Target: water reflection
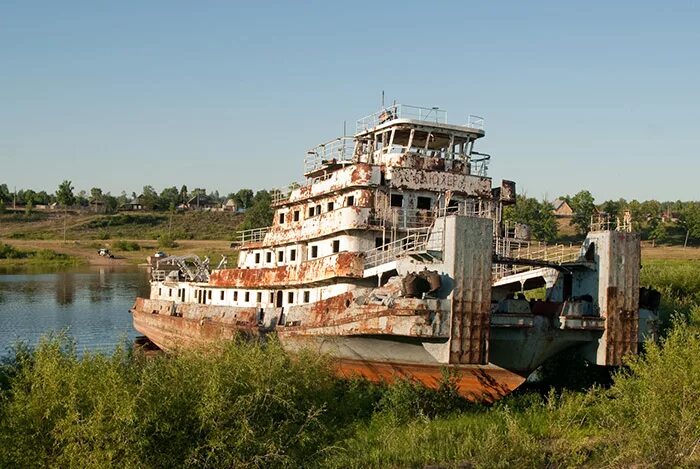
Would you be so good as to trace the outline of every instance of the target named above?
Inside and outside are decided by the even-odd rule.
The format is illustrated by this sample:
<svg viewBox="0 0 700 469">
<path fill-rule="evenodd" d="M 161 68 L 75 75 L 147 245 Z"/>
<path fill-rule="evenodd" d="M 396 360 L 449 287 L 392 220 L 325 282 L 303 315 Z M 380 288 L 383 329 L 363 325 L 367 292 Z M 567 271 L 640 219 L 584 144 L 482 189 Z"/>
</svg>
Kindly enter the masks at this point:
<svg viewBox="0 0 700 469">
<path fill-rule="evenodd" d="M 0 355 L 6 353 L 8 346 L 20 339 L 34 345 L 42 335 L 48 332 L 66 329 L 77 340 L 79 349 L 110 351 L 122 338 L 133 339 L 136 334 L 131 325 L 131 317 L 128 311 L 137 295 L 148 295 L 148 283 L 145 271 L 133 267 L 125 268 L 114 267 L 100 268 L 96 267 L 50 272 L 16 270 L 0 272 Z"/>
</svg>

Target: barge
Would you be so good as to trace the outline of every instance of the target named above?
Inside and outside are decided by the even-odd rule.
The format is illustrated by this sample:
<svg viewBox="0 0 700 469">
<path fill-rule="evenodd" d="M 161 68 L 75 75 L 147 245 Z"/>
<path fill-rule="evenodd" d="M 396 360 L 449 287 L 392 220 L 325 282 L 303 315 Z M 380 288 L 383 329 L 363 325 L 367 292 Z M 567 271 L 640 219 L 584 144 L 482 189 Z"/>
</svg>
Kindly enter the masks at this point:
<svg viewBox="0 0 700 469">
<path fill-rule="evenodd" d="M 356 133 L 311 148 L 304 159 L 304 181 L 273 193 L 274 218 L 270 227 L 240 232 L 235 246 L 239 254 L 236 268 L 210 268 L 195 258 L 170 257 L 153 261 L 150 298 L 137 298 L 132 310 L 134 327 L 165 352 L 228 340 L 243 334 L 252 338 L 275 334 L 289 352 L 308 347 L 333 356 L 339 373 L 378 381 L 406 377 L 435 388 L 448 368 L 461 394 L 473 400 L 494 401 L 516 389 L 537 367 L 556 354 L 572 349 L 595 365 L 620 366 L 624 355 L 637 353 L 640 343 L 655 334 L 657 295 L 639 288 L 640 236 L 630 230 L 629 221 L 596 220 L 581 246 L 545 245 L 529 241 L 522 226 L 514 230 L 503 221 L 503 208 L 516 202 L 515 182 L 505 180 L 495 185 L 487 173 L 490 156 L 474 149 L 485 133 L 483 118 L 471 115 L 457 123 L 449 123 L 444 110 L 394 104 L 357 121 Z M 522 292 L 544 287 L 547 299 L 529 301 Z"/>
</svg>

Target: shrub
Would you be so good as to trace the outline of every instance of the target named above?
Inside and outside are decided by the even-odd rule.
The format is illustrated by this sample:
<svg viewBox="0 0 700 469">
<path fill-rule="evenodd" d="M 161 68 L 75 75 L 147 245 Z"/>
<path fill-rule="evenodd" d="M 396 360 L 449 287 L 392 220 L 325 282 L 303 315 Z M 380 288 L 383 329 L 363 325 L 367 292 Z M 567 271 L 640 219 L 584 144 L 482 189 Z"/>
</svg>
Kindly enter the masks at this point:
<svg viewBox="0 0 700 469">
<path fill-rule="evenodd" d="M 177 243 L 175 241 L 170 235 L 166 233 L 162 233 L 158 238 L 158 247 L 162 249 L 165 248 L 172 248 L 177 247 Z"/>
<path fill-rule="evenodd" d="M 126 251 L 138 251 L 142 248 L 137 242 L 133 241 L 118 240 L 112 243 L 112 247 L 117 250 Z"/>
</svg>

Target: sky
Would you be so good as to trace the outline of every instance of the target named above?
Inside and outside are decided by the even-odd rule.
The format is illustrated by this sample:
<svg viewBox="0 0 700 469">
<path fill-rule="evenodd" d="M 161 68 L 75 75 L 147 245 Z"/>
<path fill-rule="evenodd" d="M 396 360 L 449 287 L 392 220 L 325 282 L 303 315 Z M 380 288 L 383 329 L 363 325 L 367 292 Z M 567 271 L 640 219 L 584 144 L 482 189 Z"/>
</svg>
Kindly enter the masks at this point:
<svg viewBox="0 0 700 469">
<path fill-rule="evenodd" d="M 700 1 L 508 2 L 377 1 L 333 2 L 135 1 L 101 2 L 0 0 L 0 181 L 10 187 L 55 190 L 63 179 L 71 180 L 77 191 L 99 187 L 114 194 L 140 192 L 144 185 L 201 187 L 225 194 L 244 188 L 275 188 L 303 179 L 303 157 L 308 149 L 342 134 L 345 121 L 352 131 L 356 120 L 379 109 L 383 90 L 387 101 L 446 109 L 449 122 L 464 123 L 470 113 L 485 117 L 486 135 L 474 149 L 493 155 L 489 173 L 497 186 L 502 178 L 517 181 L 519 193 L 549 200 L 586 189 L 600 202 L 610 199 L 700 200 L 700 126 Z"/>
</svg>

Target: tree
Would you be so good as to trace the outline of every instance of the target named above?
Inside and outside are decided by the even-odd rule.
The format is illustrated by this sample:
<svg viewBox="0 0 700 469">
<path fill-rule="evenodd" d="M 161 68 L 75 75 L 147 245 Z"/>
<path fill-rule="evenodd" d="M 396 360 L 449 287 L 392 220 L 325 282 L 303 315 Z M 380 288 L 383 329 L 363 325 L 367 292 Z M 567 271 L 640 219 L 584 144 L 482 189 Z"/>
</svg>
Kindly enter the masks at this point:
<svg viewBox="0 0 700 469">
<path fill-rule="evenodd" d="M 64 207 L 64 209 L 75 204 L 76 199 L 73 193 L 74 188 L 70 180 L 65 180 L 60 184 L 56 194 L 56 198 L 59 204 Z"/>
<path fill-rule="evenodd" d="M 103 196 L 104 209 L 105 213 L 115 213 L 119 205 L 118 199 L 108 193 Z"/>
<path fill-rule="evenodd" d="M 246 209 L 252 206 L 253 202 L 254 192 L 250 189 L 241 189 L 235 193 L 234 199 L 239 207 Z"/>
<path fill-rule="evenodd" d="M 251 207 L 246 212 L 245 217 L 238 229 L 240 230 L 244 230 L 269 226 L 272 224 L 273 212 L 271 206 L 271 197 L 269 193 L 263 190 L 256 193 Z"/>
<path fill-rule="evenodd" d="M 555 241 L 557 234 L 557 227 L 556 220 L 553 213 L 553 206 L 548 202 L 544 201 L 540 202 L 534 198 L 518 195 L 514 206 L 505 207 L 503 218 L 507 221 L 528 225 L 532 234 L 536 239 L 548 242 Z"/>
<path fill-rule="evenodd" d="M 596 213 L 596 208 L 594 202 L 594 198 L 590 192 L 586 190 L 582 190 L 569 199 L 573 211 L 573 215 L 570 224 L 576 227 L 578 233 L 585 236 L 590 230 L 591 217 Z"/>
<path fill-rule="evenodd" d="M 188 190 L 186 185 L 182 185 L 179 195 L 179 202 L 183 204 L 187 202 L 188 198 Z"/>
<path fill-rule="evenodd" d="M 143 187 L 143 191 L 141 196 L 139 198 L 142 206 L 147 210 L 153 210 L 157 208 L 159 200 L 158 194 L 152 186 L 148 185 Z"/>
<path fill-rule="evenodd" d="M 684 245 L 687 246 L 687 242 L 689 238 L 696 239 L 700 239 L 700 204 L 696 203 L 688 203 L 680 213 L 679 216 L 679 223 L 686 231 L 685 241 Z"/>
<path fill-rule="evenodd" d="M 90 193 L 90 200 L 91 202 L 102 201 L 103 194 L 102 193 L 102 189 L 96 187 L 92 187 Z"/>
<path fill-rule="evenodd" d="M 58 202 L 64 209 L 64 221 L 63 232 L 64 244 L 66 240 L 66 232 L 67 210 L 67 206 L 72 206 L 75 202 L 75 197 L 73 193 L 73 187 L 71 181 L 65 180 L 60 184 L 56 194 L 56 198 Z"/>
<path fill-rule="evenodd" d="M 180 193 L 174 185 L 173 187 L 163 189 L 160 195 L 158 205 L 160 209 L 174 211 L 180 199 Z"/>
<path fill-rule="evenodd" d="M 12 200 L 12 196 L 8 188 L 7 184 L 0 184 L 0 202 L 4 202 L 7 203 L 11 201 Z"/>
</svg>

